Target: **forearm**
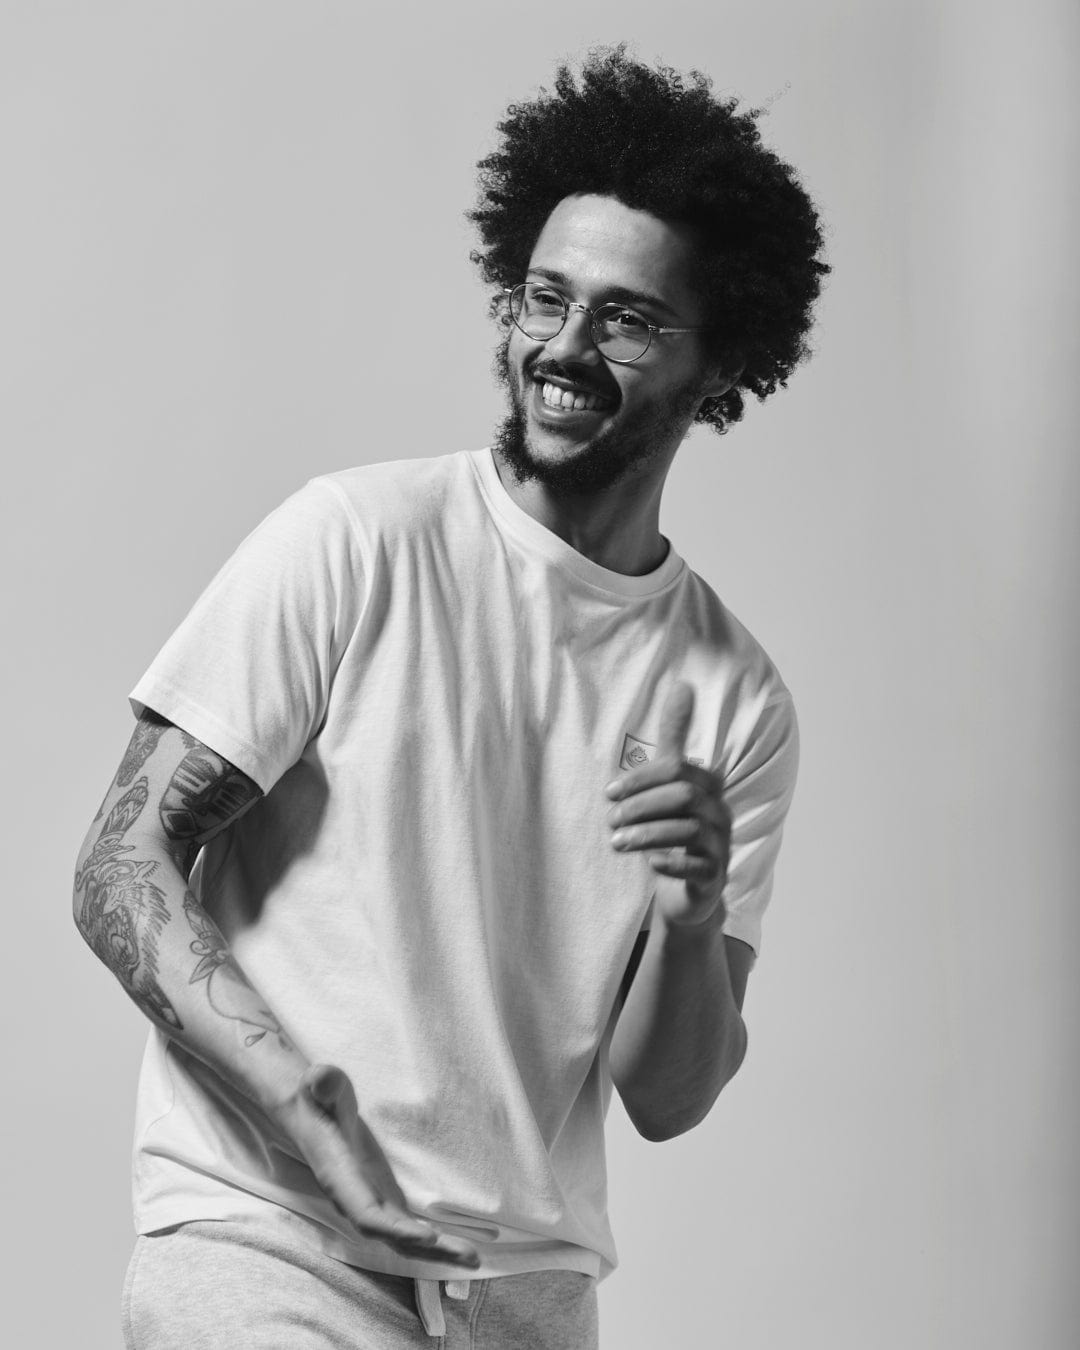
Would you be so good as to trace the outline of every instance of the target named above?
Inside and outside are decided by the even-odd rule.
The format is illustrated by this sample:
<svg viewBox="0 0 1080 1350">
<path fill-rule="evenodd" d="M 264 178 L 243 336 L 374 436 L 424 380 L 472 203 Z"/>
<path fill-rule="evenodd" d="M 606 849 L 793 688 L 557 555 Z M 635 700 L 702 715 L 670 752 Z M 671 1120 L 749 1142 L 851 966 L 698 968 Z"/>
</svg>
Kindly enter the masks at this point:
<svg viewBox="0 0 1080 1350">
<path fill-rule="evenodd" d="M 649 1140 L 660 1141 L 684 1133 L 705 1118 L 720 1092 L 741 1065 L 747 1046 L 746 1028 L 733 991 L 724 938 L 718 919 L 694 927 L 667 924 L 658 912 L 612 1040 L 609 1059 L 612 1076 L 636 1128 Z"/>
<path fill-rule="evenodd" d="M 309 1062 L 290 1041 L 279 1021 L 237 964 L 223 935 L 187 885 L 185 877 L 164 844 L 134 832 L 87 842 L 77 864 L 73 902 L 75 921 L 85 941 L 154 1024 L 270 1115 L 287 1099 Z"/>
</svg>

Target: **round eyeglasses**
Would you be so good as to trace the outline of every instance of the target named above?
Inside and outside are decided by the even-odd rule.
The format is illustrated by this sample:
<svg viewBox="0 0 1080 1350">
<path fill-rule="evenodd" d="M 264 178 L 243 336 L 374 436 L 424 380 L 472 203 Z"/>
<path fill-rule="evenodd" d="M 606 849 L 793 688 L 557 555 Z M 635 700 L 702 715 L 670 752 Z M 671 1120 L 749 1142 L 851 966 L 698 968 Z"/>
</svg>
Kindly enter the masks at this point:
<svg viewBox="0 0 1080 1350">
<path fill-rule="evenodd" d="M 651 324 L 636 311 L 619 302 L 609 302 L 593 308 L 568 300 L 550 285 L 539 283 L 523 283 L 503 290 L 509 298 L 509 311 L 515 326 L 531 340 L 545 341 L 554 337 L 563 329 L 571 310 L 580 310 L 589 317 L 592 340 L 605 359 L 622 364 L 629 364 L 639 359 L 648 350 L 654 334 L 702 332 L 707 328 L 668 327 Z"/>
</svg>

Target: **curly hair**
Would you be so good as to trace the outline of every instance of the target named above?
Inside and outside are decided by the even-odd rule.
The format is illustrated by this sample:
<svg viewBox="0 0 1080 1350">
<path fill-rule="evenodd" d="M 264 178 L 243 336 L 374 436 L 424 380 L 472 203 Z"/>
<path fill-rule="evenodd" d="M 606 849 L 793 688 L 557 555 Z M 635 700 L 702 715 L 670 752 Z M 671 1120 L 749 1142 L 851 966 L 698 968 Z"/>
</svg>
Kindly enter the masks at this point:
<svg viewBox="0 0 1080 1350">
<path fill-rule="evenodd" d="M 831 270 L 819 257 L 823 242 L 817 212 L 791 167 L 762 145 L 756 121 L 761 110 L 737 111 L 738 98 L 714 99 L 709 78 L 695 70 L 685 76 L 663 65 L 653 69 L 630 58 L 624 44 L 588 53 L 578 83 L 565 63 L 558 68 L 553 92 L 542 89 L 533 101 L 511 105 L 500 124 L 501 146 L 478 163 L 480 196 L 467 218 L 477 227 L 483 247 L 469 254 L 486 281 L 501 288 L 491 305 L 499 312 L 502 288 L 524 278 L 532 250 L 551 211 L 562 199 L 575 194 L 609 195 L 631 208 L 692 227 L 696 235 L 709 322 L 718 329 L 711 351 L 745 363 L 737 382 L 726 394 L 705 400 L 696 418 L 721 432 L 743 416 L 745 389 L 763 401 L 810 353 L 806 342 L 823 276 Z"/>
</svg>

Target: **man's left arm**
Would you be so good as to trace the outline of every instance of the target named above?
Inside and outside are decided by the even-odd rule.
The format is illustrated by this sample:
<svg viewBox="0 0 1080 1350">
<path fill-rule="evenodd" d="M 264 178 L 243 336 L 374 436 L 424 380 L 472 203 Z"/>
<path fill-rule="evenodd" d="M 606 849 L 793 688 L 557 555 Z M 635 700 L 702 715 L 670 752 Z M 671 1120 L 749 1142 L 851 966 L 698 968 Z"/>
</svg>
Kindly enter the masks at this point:
<svg viewBox="0 0 1080 1350">
<path fill-rule="evenodd" d="M 706 1116 L 723 1088 L 739 1068 L 747 1047 L 747 1033 L 741 1010 L 754 953 L 750 945 L 721 933 L 719 923 L 710 924 L 707 932 L 686 931 L 657 918 L 652 928 L 639 939 L 640 962 L 629 984 L 610 1049 L 611 1076 L 636 1130 L 649 1141 L 662 1142 L 689 1130 Z"/>
<path fill-rule="evenodd" d="M 731 817 L 718 775 L 684 760 L 684 748 L 693 708 L 693 690 L 683 683 L 673 690 L 664 707 L 655 760 L 609 784 L 613 848 L 644 853 L 657 880 L 653 927 L 638 938 L 621 991 L 623 1003 L 610 1049 L 611 1077 L 637 1130 L 650 1141 L 668 1140 L 700 1124 L 743 1061 L 748 1043 L 742 1008 L 755 948 L 723 930 L 728 915 L 724 900 L 732 843 Z M 793 782 L 797 743 L 792 725 L 780 798 L 758 809 L 759 827 L 769 826 L 771 848 L 760 838 L 752 852 L 770 855 L 764 882 L 767 886 Z"/>
</svg>

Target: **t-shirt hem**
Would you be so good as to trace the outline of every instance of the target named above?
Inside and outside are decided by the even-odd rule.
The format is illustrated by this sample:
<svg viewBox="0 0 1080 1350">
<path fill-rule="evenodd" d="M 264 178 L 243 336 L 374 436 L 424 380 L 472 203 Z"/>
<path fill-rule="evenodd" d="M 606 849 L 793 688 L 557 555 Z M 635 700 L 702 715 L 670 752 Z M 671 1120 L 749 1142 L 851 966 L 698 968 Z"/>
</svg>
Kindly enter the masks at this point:
<svg viewBox="0 0 1080 1350">
<path fill-rule="evenodd" d="M 423 1279 L 483 1279 L 546 1270 L 572 1270 L 597 1279 L 614 1269 L 614 1262 L 603 1259 L 599 1253 L 568 1243 L 541 1244 L 516 1244 L 526 1250 L 515 1250 L 513 1244 L 470 1239 L 480 1258 L 480 1266 L 465 1273 L 461 1267 L 437 1262 L 419 1262 L 401 1258 L 379 1243 L 352 1243 L 307 1216 L 255 1197 L 240 1198 L 207 1196 L 188 1203 L 176 1200 L 135 1209 L 135 1232 L 144 1236 L 188 1222 L 213 1221 L 251 1222 L 283 1226 L 327 1256 L 356 1267 L 380 1273 Z"/>
</svg>

